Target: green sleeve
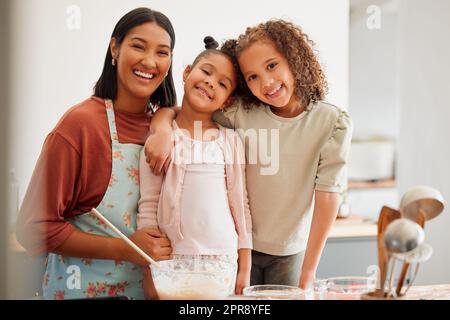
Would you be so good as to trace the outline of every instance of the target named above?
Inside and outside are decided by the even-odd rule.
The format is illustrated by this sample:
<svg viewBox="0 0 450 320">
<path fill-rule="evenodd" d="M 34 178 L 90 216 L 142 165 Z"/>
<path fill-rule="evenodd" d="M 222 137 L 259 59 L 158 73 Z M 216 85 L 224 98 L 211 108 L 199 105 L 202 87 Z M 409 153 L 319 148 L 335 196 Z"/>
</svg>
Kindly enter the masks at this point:
<svg viewBox="0 0 450 320">
<path fill-rule="evenodd" d="M 235 101 L 231 106 L 227 108 L 223 111 L 219 110 L 214 113 L 213 116 L 213 120 L 219 124 L 227 128 L 234 129 L 236 129 L 236 114 L 238 111 L 240 103 L 239 101 Z"/>
</svg>

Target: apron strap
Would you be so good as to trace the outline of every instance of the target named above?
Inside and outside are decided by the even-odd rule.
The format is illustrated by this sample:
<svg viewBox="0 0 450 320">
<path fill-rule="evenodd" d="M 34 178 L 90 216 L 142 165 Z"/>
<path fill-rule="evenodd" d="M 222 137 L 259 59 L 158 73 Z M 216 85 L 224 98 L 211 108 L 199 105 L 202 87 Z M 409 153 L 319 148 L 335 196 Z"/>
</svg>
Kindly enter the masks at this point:
<svg viewBox="0 0 450 320">
<path fill-rule="evenodd" d="M 113 144 L 117 144 L 119 143 L 115 120 L 115 118 L 113 106 L 113 102 L 110 100 L 105 100 L 105 103 L 108 121 L 110 134 L 111 140 Z"/>
</svg>

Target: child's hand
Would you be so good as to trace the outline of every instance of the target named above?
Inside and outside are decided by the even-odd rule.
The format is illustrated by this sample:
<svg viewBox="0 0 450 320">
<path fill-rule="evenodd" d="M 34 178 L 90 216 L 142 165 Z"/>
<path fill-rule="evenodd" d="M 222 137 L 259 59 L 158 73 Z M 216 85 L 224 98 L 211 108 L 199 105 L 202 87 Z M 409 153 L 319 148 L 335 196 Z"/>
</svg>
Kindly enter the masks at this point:
<svg viewBox="0 0 450 320">
<path fill-rule="evenodd" d="M 301 276 L 299 282 L 299 283 L 298 287 L 304 290 L 308 288 L 314 281 L 315 277 L 315 271 L 302 270 Z"/>
<path fill-rule="evenodd" d="M 174 147 L 174 143 L 172 137 L 172 130 L 159 130 L 149 136 L 145 143 L 144 150 L 147 162 L 152 170 L 153 174 L 158 175 L 162 174 L 162 170 L 167 171 L 171 161 L 171 154 Z"/>
<path fill-rule="evenodd" d="M 250 286 L 250 271 L 248 270 L 244 271 L 238 271 L 235 287 L 235 294 L 240 295 L 242 295 L 243 291 L 244 288 Z"/>
<path fill-rule="evenodd" d="M 144 228 L 137 231 L 128 238 L 132 241 L 146 253 L 151 256 L 155 260 L 168 260 L 172 251 L 170 240 L 158 229 L 150 228 Z M 133 249 L 129 245 L 124 242 L 126 260 L 139 265 L 144 266 L 148 266 L 148 262 L 143 258 Z"/>
</svg>

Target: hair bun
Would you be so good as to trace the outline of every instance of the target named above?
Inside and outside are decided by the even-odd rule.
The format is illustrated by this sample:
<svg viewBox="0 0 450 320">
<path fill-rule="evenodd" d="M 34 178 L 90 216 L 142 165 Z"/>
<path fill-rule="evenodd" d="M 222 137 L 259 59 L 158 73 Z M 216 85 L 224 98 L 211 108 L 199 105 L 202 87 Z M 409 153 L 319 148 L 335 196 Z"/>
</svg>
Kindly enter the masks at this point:
<svg viewBox="0 0 450 320">
<path fill-rule="evenodd" d="M 217 49 L 219 46 L 218 42 L 211 36 L 206 36 L 204 39 L 205 49 Z"/>
</svg>

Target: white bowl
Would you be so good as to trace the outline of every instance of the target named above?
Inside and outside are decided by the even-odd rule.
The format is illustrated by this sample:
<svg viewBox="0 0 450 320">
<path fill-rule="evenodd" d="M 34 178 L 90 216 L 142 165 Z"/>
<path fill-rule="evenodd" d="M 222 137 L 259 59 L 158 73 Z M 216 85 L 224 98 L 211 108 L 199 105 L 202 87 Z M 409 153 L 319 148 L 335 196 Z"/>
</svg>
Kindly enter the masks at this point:
<svg viewBox="0 0 450 320">
<path fill-rule="evenodd" d="M 353 277 L 349 277 L 334 277 L 323 280 L 325 288 L 324 287 L 325 292 L 324 297 L 327 300 L 359 300 L 363 294 L 376 290 L 377 279 L 374 277 L 359 277 L 357 276 Z"/>
<path fill-rule="evenodd" d="M 279 300 L 306 300 L 307 296 L 306 291 L 303 290 L 297 287 L 284 285 L 256 285 L 248 287 L 243 290 L 243 295 L 247 297 L 252 297 L 256 299 Z"/>
<path fill-rule="evenodd" d="M 195 259 L 176 259 L 172 260 L 162 261 L 158 262 L 160 268 L 153 265 L 150 266 L 155 287 L 161 300 L 213 300 L 224 299 L 233 293 L 235 284 L 236 274 L 236 268 L 234 264 L 222 261 Z"/>
</svg>

